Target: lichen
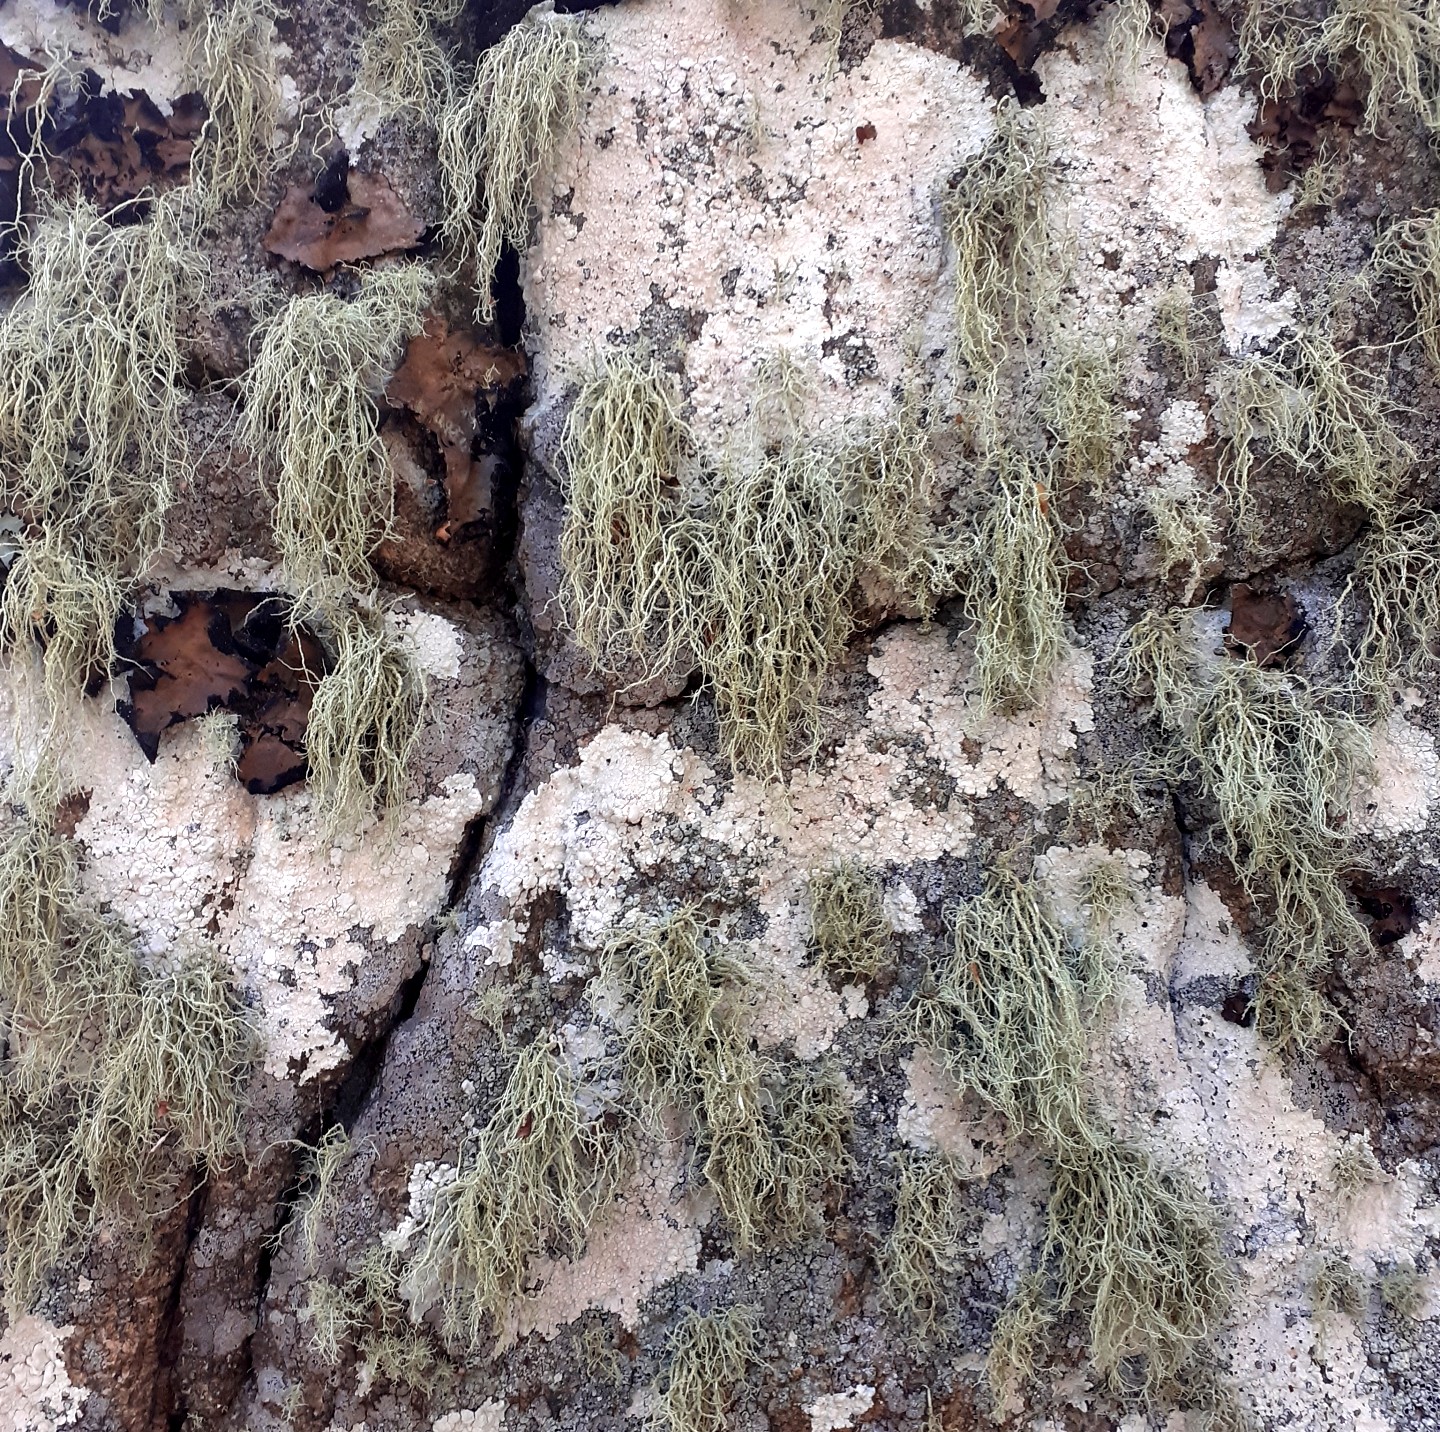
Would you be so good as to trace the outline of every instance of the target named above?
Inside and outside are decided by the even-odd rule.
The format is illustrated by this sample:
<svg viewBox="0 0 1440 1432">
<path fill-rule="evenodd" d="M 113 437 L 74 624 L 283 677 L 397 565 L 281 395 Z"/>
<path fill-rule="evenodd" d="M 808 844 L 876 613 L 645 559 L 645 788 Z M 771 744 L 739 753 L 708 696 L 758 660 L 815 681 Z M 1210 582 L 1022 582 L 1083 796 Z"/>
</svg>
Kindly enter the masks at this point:
<svg viewBox="0 0 1440 1432">
<path fill-rule="evenodd" d="M 849 982 L 873 979 L 892 959 L 892 931 L 883 905 L 883 889 L 877 876 L 852 862 L 844 862 L 812 876 L 810 889 L 813 938 L 820 962 L 830 976 Z"/>
<path fill-rule="evenodd" d="M 1088 984 L 1094 964 L 1072 945 L 1027 882 L 1004 870 L 993 873 L 985 891 L 954 914 L 954 948 L 949 957 L 930 967 L 920 987 L 896 1020 L 890 1037 L 923 1049 L 1004 1117 L 1014 1137 L 1034 1139 L 1052 1165 L 1041 1261 L 1047 1279 L 1054 1279 L 1053 1311 L 1082 1313 L 1088 1320 L 1091 1360 L 1110 1386 L 1162 1395 L 1219 1324 L 1230 1302 L 1230 1284 L 1213 1209 L 1185 1176 L 1158 1169 L 1149 1155 L 1110 1133 L 1094 1106 L 1085 1077 L 1089 1027 L 1110 983 Z M 1012 1317 L 1002 1317 L 994 1377 L 1001 1383 L 1028 1373 L 1043 1308 L 1033 1281 L 1021 1281 Z"/>
<path fill-rule="evenodd" d="M 996 136 L 981 154 L 963 164 L 943 197 L 944 224 L 952 249 L 956 346 L 960 358 L 983 393 L 994 394 L 997 371 L 1011 341 L 1024 332 L 1033 313 L 1045 262 L 1047 199 L 1052 159 L 1042 125 L 1035 112 L 1007 102 L 996 108 Z"/>
<path fill-rule="evenodd" d="M 194 243 L 193 218 L 180 191 L 156 203 L 141 222 L 119 223 L 82 199 L 46 201 L 20 231 L 19 256 L 30 276 L 27 288 L 0 320 L 0 496 L 23 525 L 0 599 L 0 648 L 43 650 L 44 692 L 52 734 L 36 744 L 28 731 L 15 749 L 52 750 L 62 714 L 91 678 L 108 676 L 114 660 L 114 634 L 122 605 L 163 544 L 165 515 L 184 470 L 186 445 L 182 419 L 184 362 L 176 334 L 182 315 L 198 298 L 207 268 Z"/>
<path fill-rule="evenodd" d="M 955 1166 L 949 1158 L 937 1153 L 902 1153 L 896 1190 L 894 1221 L 879 1251 L 882 1288 L 887 1306 L 910 1337 L 923 1338 L 936 1331 L 946 1311 L 945 1279 L 963 1266 L 967 1214 Z"/>
<path fill-rule="evenodd" d="M 458 90 L 441 113 L 438 128 L 438 159 L 445 193 L 444 236 L 460 259 L 473 265 L 477 317 L 486 323 L 494 319 L 493 281 L 504 244 L 523 249 L 528 239 L 533 189 L 539 171 L 575 115 L 593 54 L 577 16 L 555 14 L 537 9 L 482 55 L 468 90 Z"/>
<path fill-rule="evenodd" d="M 983 708 L 1009 715 L 1040 703 L 1066 648 L 1063 623 L 1065 559 L 1051 506 L 1048 471 L 1014 449 L 1002 449 L 987 467 L 990 493 L 970 542 L 970 558 L 957 581 L 976 632 L 974 661 Z"/>
<path fill-rule="evenodd" d="M 345 300 L 327 292 L 297 296 L 258 328 L 256 354 L 242 381 L 240 433 L 276 490 L 275 534 L 285 578 L 293 589 L 301 617 L 338 601 L 353 588 L 368 589 L 375 580 L 368 558 L 389 529 L 393 516 L 393 477 L 377 428 L 376 392 L 405 339 L 420 332 L 433 280 L 422 266 L 398 266 L 369 274 L 355 299 Z"/>
<path fill-rule="evenodd" d="M 373 20 L 362 39 L 356 91 L 375 105 L 381 118 L 400 115 L 434 126 L 451 100 L 456 81 L 452 59 L 435 35 L 435 27 L 455 21 L 464 6 L 457 0 L 377 0 L 372 7 Z"/>
<path fill-rule="evenodd" d="M 280 13 L 269 0 L 230 0 L 227 4 L 195 6 L 188 42 L 187 64 L 206 102 L 206 118 L 192 162 L 192 177 L 200 191 L 202 204 L 211 215 L 229 201 L 254 199 L 276 159 L 271 150 L 283 106 L 282 83 L 275 63 L 276 23 Z"/>
<path fill-rule="evenodd" d="M 495 1111 L 463 1156 L 459 1175 L 436 1194 L 421 1246 L 408 1272 L 414 1285 L 439 1287 L 446 1327 L 478 1343 L 486 1319 L 499 1319 L 524 1292 L 527 1264 L 554 1246 L 579 1253 L 595 1214 L 609 1200 L 630 1167 L 632 1140 L 623 1116 L 616 1128 L 604 1115 L 585 1112 L 577 1100 L 577 1081 L 542 1037 L 519 1053 Z"/>
<path fill-rule="evenodd" d="M 1341 877 L 1351 859 L 1351 837 L 1345 823 L 1355 786 L 1368 767 L 1370 746 L 1365 729 L 1356 718 L 1326 703 L 1321 693 L 1297 675 L 1261 668 L 1248 658 L 1206 658 L 1188 634 L 1185 614 L 1150 613 L 1129 632 L 1116 669 L 1121 680 L 1151 699 L 1151 713 L 1168 737 L 1167 773 L 1172 780 L 1195 780 L 1219 813 L 1218 849 L 1232 865 L 1250 897 L 1264 913 L 1257 1012 L 1262 1028 L 1281 1045 L 1314 1050 L 1334 1032 L 1334 1017 L 1314 987 L 1337 953 L 1368 951 L 1369 935 L 1350 907 Z"/>
<path fill-rule="evenodd" d="M 328 668 L 315 686 L 305 734 L 309 779 L 317 817 L 331 830 L 356 828 L 372 817 L 383 817 L 399 811 L 405 802 L 411 762 L 423 729 L 428 700 L 427 680 L 385 613 L 360 600 L 342 606 L 330 605 L 312 620 L 326 652 Z"/>
<path fill-rule="evenodd" d="M 1221 480 L 1233 500 L 1239 531 L 1246 533 L 1254 520 L 1251 480 L 1277 466 L 1296 475 L 1317 474 L 1335 501 L 1358 506 L 1374 519 L 1385 521 L 1394 506 L 1399 481 L 1413 455 L 1391 425 L 1392 407 L 1381 380 L 1339 350 L 1328 335 L 1307 330 L 1289 338 L 1268 355 L 1255 355 L 1222 367 L 1216 374 L 1217 400 L 1215 415 L 1222 437 L 1218 460 Z"/>
<path fill-rule="evenodd" d="M 736 1385 L 743 1381 L 756 1358 L 757 1324 L 754 1309 L 742 1306 L 705 1314 L 689 1309 L 671 1334 L 665 1384 L 656 1403 L 653 1424 L 666 1432 L 724 1432 Z"/>
</svg>

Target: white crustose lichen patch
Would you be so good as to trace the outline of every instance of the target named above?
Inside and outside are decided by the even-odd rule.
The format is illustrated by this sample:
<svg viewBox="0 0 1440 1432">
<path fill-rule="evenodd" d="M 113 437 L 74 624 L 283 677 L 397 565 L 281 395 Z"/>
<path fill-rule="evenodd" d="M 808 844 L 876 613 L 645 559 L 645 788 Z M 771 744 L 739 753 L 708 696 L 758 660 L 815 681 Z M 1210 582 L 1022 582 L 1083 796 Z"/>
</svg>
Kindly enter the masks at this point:
<svg viewBox="0 0 1440 1432">
<path fill-rule="evenodd" d="M 159 961 L 204 947 L 217 951 L 258 996 L 267 1071 L 279 1078 L 312 1079 L 345 1060 L 347 1048 L 332 1028 L 332 1000 L 352 989 L 374 943 L 392 944 L 438 915 L 448 898 L 450 863 L 469 823 L 496 795 L 499 770 L 481 777 L 456 768 L 472 753 L 458 748 L 446 750 L 452 774 L 430 771 L 430 793 L 412 800 L 385 826 L 333 841 L 318 827 L 303 785 L 264 797 L 249 794 L 215 755 L 214 733 L 206 722 L 185 722 L 166 731 L 152 765 L 115 712 L 89 706 L 77 713 L 76 732 L 66 758 L 88 792 L 88 806 L 76 829 L 84 886 L 134 931 L 144 954 Z M 461 632 L 438 615 L 418 613 L 399 618 L 440 697 L 460 670 Z M 0 712 L 0 739 L 9 739 L 9 712 Z M 477 746 L 496 739 L 487 726 Z M 503 728 L 504 713 L 483 720 Z"/>
<path fill-rule="evenodd" d="M 1041 708 L 1010 719 L 982 713 L 966 685 L 965 655 L 940 632 L 901 627 L 878 641 L 869 666 L 875 682 L 863 724 L 820 766 L 797 769 L 783 787 L 741 776 L 722 795 L 717 775 L 694 750 L 677 750 L 671 739 L 607 726 L 583 749 L 578 765 L 557 771 L 525 798 L 510 826 L 496 839 L 481 876 L 484 920 L 467 935 L 467 945 L 504 964 L 529 926 L 531 904 L 546 890 L 565 893 L 573 933 L 581 949 L 596 949 L 628 907 L 621 888 L 639 876 L 661 872 L 697 837 L 711 842 L 735 868 L 750 871 L 742 886 L 766 920 L 751 953 L 756 979 L 749 993 L 755 1032 L 766 1045 L 792 1038 L 802 1059 L 826 1049 L 844 1020 L 863 1014 L 864 1000 L 844 1002 L 808 960 L 808 873 L 846 856 L 877 867 L 964 853 L 971 843 L 972 817 L 967 805 L 1004 785 L 1038 811 L 1061 798 L 1079 734 L 1091 726 L 1089 662 L 1080 654 L 1070 657 Z M 953 782 L 955 794 L 931 798 L 926 781 Z M 570 968 L 548 952 L 543 956 L 556 977 Z M 906 918 L 904 897 L 891 892 L 901 922 Z"/>
<path fill-rule="evenodd" d="M 891 384 L 908 372 L 915 348 L 930 326 L 947 322 L 949 298 L 939 281 L 945 260 L 936 190 L 964 155 L 976 152 L 994 131 L 992 104 L 977 77 L 950 59 L 902 41 L 880 40 L 854 70 L 825 77 L 832 57 L 803 8 L 742 0 L 664 0 L 597 13 L 589 20 L 607 56 L 538 197 L 541 222 L 527 261 L 526 300 L 536 328 L 538 388 L 544 392 L 587 361 L 612 333 L 642 330 L 654 303 L 694 313 L 700 330 L 684 354 L 697 430 L 719 448 L 756 363 L 781 348 L 820 374 L 820 411 L 885 410 Z"/>
<path fill-rule="evenodd" d="M 55 1432 L 75 1424 L 80 1418 L 89 1392 L 70 1383 L 62 1345 L 73 1329 L 69 1327 L 57 1328 L 38 1316 L 25 1315 L 0 1333 L 0 1432 Z"/>
</svg>

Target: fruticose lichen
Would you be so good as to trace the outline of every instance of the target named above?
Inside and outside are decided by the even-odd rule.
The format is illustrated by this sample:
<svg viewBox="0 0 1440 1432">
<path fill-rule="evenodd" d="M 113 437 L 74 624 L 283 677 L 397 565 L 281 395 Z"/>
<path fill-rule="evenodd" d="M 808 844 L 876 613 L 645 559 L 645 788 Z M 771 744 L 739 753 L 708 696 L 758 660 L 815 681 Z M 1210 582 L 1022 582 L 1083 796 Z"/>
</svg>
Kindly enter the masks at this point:
<svg viewBox="0 0 1440 1432">
<path fill-rule="evenodd" d="M 535 180 L 555 144 L 574 117 L 593 54 L 578 17 L 536 10 L 481 56 L 469 90 L 455 92 L 439 117 L 438 159 L 447 199 L 442 231 L 459 258 L 473 264 L 478 318 L 487 322 L 494 318 L 493 281 L 504 244 L 526 247 Z"/>
<path fill-rule="evenodd" d="M 1043 1309 L 1082 1313 L 1088 1321 L 1091 1360 L 1110 1386 L 1162 1395 L 1217 1327 L 1229 1302 L 1229 1276 L 1220 1250 L 1216 1214 L 1186 1177 L 1158 1169 L 1148 1154 L 1114 1137 L 1093 1107 L 1085 1077 L 1089 1024 L 1108 990 L 1089 982 L 1090 960 L 1072 945 L 1027 884 L 1003 870 L 993 875 L 985 891 L 955 913 L 953 952 L 932 968 L 898 1019 L 891 1037 L 924 1049 L 1005 1118 L 1013 1136 L 1033 1139 L 1051 1163 L 1051 1186 L 1041 1263 L 1055 1291 L 1039 1302 L 1032 1282 L 1022 1282 L 1014 1315 L 1002 1319 L 994 1376 L 998 1383 L 1027 1372 Z"/>
<path fill-rule="evenodd" d="M 194 243 L 193 217 L 181 190 L 157 203 L 141 222 L 117 223 L 83 200 L 50 201 L 20 231 L 20 256 L 30 275 L 28 287 L 0 320 L 0 496 L 23 525 L 0 599 L 0 647 L 43 651 L 44 692 L 53 722 L 90 679 L 108 676 L 114 658 L 114 633 L 123 602 L 164 543 L 164 519 L 184 467 L 183 368 L 177 332 L 186 308 L 197 301 L 207 268 Z"/>
<path fill-rule="evenodd" d="M 724 1432 L 735 1387 L 744 1380 L 756 1356 L 757 1326 L 754 1309 L 741 1306 L 705 1315 L 691 1309 L 680 1321 L 669 1340 L 669 1363 L 665 1383 L 655 1407 L 654 1426 L 667 1432 Z"/>
<path fill-rule="evenodd" d="M 419 737 L 425 706 L 424 676 L 388 621 L 377 593 L 369 556 L 391 528 L 394 478 L 378 430 L 375 391 L 403 341 L 420 331 L 433 280 L 424 268 L 405 266 L 373 272 L 352 301 L 324 293 L 297 297 L 260 328 L 258 352 L 242 383 L 241 435 L 276 484 L 275 530 L 283 574 L 295 597 L 292 619 L 318 628 L 329 665 L 317 684 L 305 737 L 317 812 L 330 827 L 356 826 L 370 815 L 384 816 L 402 805 L 409 760 Z"/>
<path fill-rule="evenodd" d="M 1168 773 L 1173 780 L 1194 780 L 1217 809 L 1220 828 L 1215 842 L 1264 916 L 1257 1010 L 1262 1029 L 1283 1045 L 1313 1050 L 1329 1036 L 1335 1021 L 1314 986 L 1336 954 L 1369 950 L 1369 934 L 1350 907 L 1341 877 L 1351 860 L 1351 836 L 1346 824 L 1352 793 L 1370 762 L 1367 732 L 1357 719 L 1330 704 L 1299 676 L 1262 668 L 1249 658 L 1211 658 L 1201 650 L 1184 614 L 1150 613 L 1129 632 L 1118 670 L 1131 687 L 1150 696 L 1152 713 L 1169 739 Z"/>
<path fill-rule="evenodd" d="M 465 1333 L 474 1345 L 488 1319 L 497 1319 L 523 1294 L 528 1261 L 555 1246 L 579 1253 L 595 1214 L 612 1196 L 630 1166 L 632 1140 L 623 1117 L 617 1130 L 602 1116 L 581 1111 L 575 1078 L 542 1038 L 523 1050 L 512 1067 L 502 1096 L 487 1124 L 463 1154 L 459 1175 L 438 1192 L 410 1276 L 415 1285 L 439 1287 L 447 1329 Z"/>
</svg>

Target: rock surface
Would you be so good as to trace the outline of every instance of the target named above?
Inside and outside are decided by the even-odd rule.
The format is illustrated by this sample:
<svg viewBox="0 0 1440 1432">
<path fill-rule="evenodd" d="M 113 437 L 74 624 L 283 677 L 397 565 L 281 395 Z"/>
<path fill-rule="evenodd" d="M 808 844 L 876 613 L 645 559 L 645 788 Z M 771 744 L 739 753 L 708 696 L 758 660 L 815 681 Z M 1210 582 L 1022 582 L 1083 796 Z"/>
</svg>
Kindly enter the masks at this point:
<svg viewBox="0 0 1440 1432">
<path fill-rule="evenodd" d="M 415 111 L 382 119 L 358 85 L 361 42 L 385 7 L 317 0 L 280 13 L 269 42 L 284 100 L 262 187 L 205 232 L 216 304 L 187 318 L 186 470 L 168 515 L 164 550 L 131 591 L 114 679 L 73 693 L 63 822 L 86 900 L 127 929 L 142 965 L 203 947 L 231 970 L 260 1039 L 233 1158 L 184 1167 L 148 1226 L 108 1211 L 0 1333 L 0 1432 L 359 1432 L 533 1432 L 662 1424 L 680 1432 L 1012 1428 L 1417 1432 L 1440 1422 L 1440 678 L 1423 659 L 1379 699 L 1350 679 L 1347 586 L 1375 517 L 1303 464 L 1258 463 L 1242 522 L 1223 472 L 1223 370 L 1323 327 L 1374 376 L 1406 458 L 1396 500 L 1433 510 L 1440 398 L 1405 297 L 1367 265 L 1380 233 L 1433 201 L 1437 176 L 1423 123 L 1401 103 L 1367 127 L 1364 70 L 1315 64 L 1278 96 L 1239 66 L 1242 5 L 875 3 L 786 0 L 622 0 L 576 17 L 595 55 L 573 116 L 534 178 L 528 242 L 501 262 L 497 323 L 476 327 L 469 273 L 446 246 L 435 126 Z M 800 371 L 798 429 L 819 445 L 888 418 L 912 391 L 927 393 L 938 462 L 935 521 L 964 522 L 979 499 L 959 453 L 981 422 L 981 386 L 959 361 L 947 198 L 994 142 L 1014 100 L 1045 124 L 1054 351 L 1099 351 L 1113 375 L 1114 454 L 1101 478 L 1040 488 L 1065 553 L 1065 649 L 1035 706 L 997 711 L 982 698 L 976 609 L 950 590 L 933 617 L 870 570 L 857 573 L 853 629 L 823 688 L 819 747 L 759 776 L 727 761 L 714 699 L 697 668 L 597 670 L 570 622 L 560 547 L 567 510 L 566 418 L 604 355 L 628 352 L 673 380 L 699 471 L 734 476 L 777 361 Z M 204 679 L 135 738 L 145 633 L 216 603 L 295 597 L 272 534 L 275 490 L 235 430 L 255 325 L 297 294 L 355 295 L 357 269 L 420 263 L 439 284 L 405 376 L 372 394 L 396 515 L 372 553 L 389 632 L 429 690 L 403 803 L 354 830 L 327 825 L 297 764 L 262 794 L 233 768 L 232 733 L 270 729 L 241 698 L 265 661 L 210 635 L 180 653 Z M 1100 1376 L 1080 1310 L 1056 1318 L 1031 1379 L 986 1380 L 998 1319 L 1027 1272 L 1041 1268 L 1053 1159 L 899 1029 L 898 1016 L 952 946 L 955 918 L 996 872 L 1021 868 L 1066 939 L 1083 948 L 1100 879 L 1116 881 L 1114 993 L 1089 1025 L 1085 1090 L 1118 1140 L 1194 1184 L 1215 1211 L 1231 1303 L 1187 1383 L 1148 1397 Z M 605 973 L 618 933 L 690 905 L 744 969 L 724 1008 L 771 1081 L 834 1074 L 851 1113 L 850 1158 L 811 1188 L 805 1236 L 748 1246 L 694 1157 L 695 1120 L 672 1107 L 647 1126 L 581 1239 L 551 1230 L 521 1262 L 520 1293 L 472 1330 L 445 1316 L 443 1277 L 419 1258 L 449 1188 L 466 1175 L 523 1052 L 539 1047 L 570 1073 L 586 1116 L 623 1117 L 626 996 Z M 1327 691 L 1365 727 L 1373 760 L 1336 827 L 1350 843 L 1344 888 L 1371 946 L 1327 952 L 1317 987 L 1339 1022 L 1308 1051 L 1266 1040 L 1253 1010 L 1268 912 L 1249 897 L 1204 781 L 1159 762 L 1162 741 L 1116 652 L 1142 615 L 1191 607 L 1209 661 L 1248 663 Z M 110 105 L 63 129 L 70 158 L 40 178 L 114 204 L 144 183 L 173 184 L 197 137 L 186 31 L 174 11 L 13 0 L 0 9 L 0 60 L 62 55 Z M 898 1314 L 884 1274 L 904 1170 L 938 1152 L 955 1179 L 958 1234 L 939 1263 L 940 1322 L 927 1332 Z M 845 984 L 816 959 L 811 903 L 822 872 L 850 862 L 876 876 L 890 954 L 876 978 Z M 674 1421 L 667 1401 L 684 1314 L 753 1307 L 760 1331 L 714 1420 Z M 522 18 L 518 7 L 477 1 L 424 9 L 463 75 Z M 4 653 L 4 769 L 23 766 L 31 649 Z M 1034 411 L 1035 391 L 1005 391 L 1010 422 L 1057 452 L 1064 437 Z M 337 221 L 316 184 L 344 141 L 352 183 Z M 1166 546 L 1158 512 L 1199 513 L 1184 560 Z M 360 1305 L 326 1347 L 324 1298 L 360 1288 Z M 295 755 L 310 711 L 310 671 L 286 688 Z M 319 1191 L 311 1151 L 329 1137 L 345 1151 Z M 0 515 L 0 564 L 25 528 L 45 514 Z M 394 233 L 369 234 L 365 195 L 381 195 Z M 27 277 L 6 265 L 1 305 L 22 303 Z"/>
</svg>

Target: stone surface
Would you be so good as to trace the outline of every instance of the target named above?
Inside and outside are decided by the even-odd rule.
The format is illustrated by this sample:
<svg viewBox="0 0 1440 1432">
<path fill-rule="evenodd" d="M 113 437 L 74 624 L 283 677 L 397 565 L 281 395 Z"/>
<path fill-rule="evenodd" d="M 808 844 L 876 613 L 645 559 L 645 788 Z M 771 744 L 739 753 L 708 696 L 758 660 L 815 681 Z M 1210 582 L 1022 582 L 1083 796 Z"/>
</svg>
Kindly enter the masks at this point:
<svg viewBox="0 0 1440 1432">
<path fill-rule="evenodd" d="M 318 825 L 303 781 L 260 796 L 234 778 L 195 712 L 161 730 L 152 762 L 115 709 L 126 688 L 76 699 L 68 812 L 86 896 L 125 923 L 146 960 L 203 946 L 232 969 L 264 1039 L 245 1109 L 243 1156 L 182 1174 L 174 1202 L 149 1229 L 107 1218 L 0 1336 L 0 1432 L 542 1432 L 639 1427 L 655 1415 L 681 1315 L 750 1304 L 762 1331 L 727 1416 L 735 1432 L 1202 1429 L 1199 1395 L 1148 1407 L 1099 1385 L 1079 1318 L 1061 1324 L 1035 1385 L 992 1398 L 983 1371 L 1000 1309 L 1040 1250 L 1047 1161 L 892 1025 L 988 872 L 1022 852 L 1060 925 L 1078 932 L 1095 869 L 1121 872 L 1117 990 L 1087 1049 L 1087 1087 L 1118 1134 L 1193 1180 L 1219 1211 L 1236 1297 L 1214 1363 L 1259 1429 L 1410 1432 L 1440 1423 L 1440 687 L 1431 673 L 1388 709 L 1357 707 L 1372 727 L 1374 766 L 1347 816 L 1358 867 L 1345 876 L 1375 948 L 1335 959 L 1322 984 L 1344 1027 L 1318 1054 L 1281 1054 L 1254 1027 L 1257 916 L 1210 832 L 1215 813 L 1192 785 L 1145 769 L 1155 732 L 1110 673 L 1119 637 L 1142 612 L 1208 602 L 1211 634 L 1319 682 L 1343 675 L 1337 611 L 1366 518 L 1308 473 L 1261 471 L 1244 541 L 1221 510 L 1214 372 L 1321 314 L 1385 374 L 1398 432 L 1417 452 L 1403 493 L 1433 508 L 1440 400 L 1418 348 L 1385 349 L 1410 322 L 1391 292 L 1356 289 L 1380 222 L 1426 207 L 1436 179 L 1422 129 L 1402 113 L 1367 135 L 1353 91 L 1322 75 L 1284 112 L 1239 74 L 1229 12 L 1173 0 L 1118 73 L 1107 35 L 1120 5 L 1017 5 L 977 37 L 951 1 L 811 7 L 796 0 L 621 0 L 581 20 L 598 56 L 574 120 L 535 182 L 533 228 L 505 297 L 525 304 L 520 336 L 469 330 L 470 295 L 432 232 L 444 202 L 432 130 L 414 117 L 382 120 L 351 90 L 369 11 L 328 0 L 282 14 L 276 44 L 286 110 L 263 191 L 207 234 L 216 303 L 187 317 L 189 463 L 140 604 L 171 613 L 174 593 L 286 593 L 272 534 L 273 496 L 233 434 L 255 319 L 320 284 L 353 293 L 354 273 L 311 274 L 264 251 L 276 207 L 305 208 L 335 138 L 405 220 L 402 237 L 297 255 L 312 268 L 409 246 L 443 281 L 428 341 L 376 414 L 396 485 L 396 525 L 374 557 L 394 630 L 428 680 L 430 702 L 404 807 L 385 823 L 339 837 Z M 597 674 L 568 631 L 559 600 L 565 477 L 558 442 L 578 385 L 601 353 L 630 350 L 674 375 L 702 457 L 720 471 L 753 429 L 757 377 L 781 354 L 804 370 L 803 430 L 821 439 L 886 416 L 908 389 L 929 392 L 943 434 L 963 434 L 975 411 L 953 359 L 953 257 L 941 219 L 946 186 L 995 134 L 997 105 L 1013 94 L 1043 118 L 1056 164 L 1050 250 L 1061 332 L 1105 345 L 1117 365 L 1122 456 L 1104 485 L 1053 492 L 1068 556 L 1067 651 L 1042 702 L 1019 715 L 985 711 L 977 687 L 973 614 L 951 602 L 928 624 L 867 586 L 844 658 L 827 681 L 820 752 L 768 782 L 730 769 L 694 672 Z M 837 1068 L 853 1110 L 855 1174 L 818 1197 L 819 1231 L 786 1248 L 739 1247 L 687 1155 L 682 1119 L 646 1141 L 581 1248 L 550 1247 L 529 1261 L 525 1294 L 472 1345 L 443 1322 L 435 1287 L 401 1282 L 390 1316 L 436 1363 L 412 1383 L 365 1367 L 358 1324 L 330 1361 L 316 1345 L 315 1286 L 345 1283 L 375 1251 L 413 1252 L 440 1191 L 466 1168 L 520 1051 L 539 1040 L 586 1077 L 581 1098 L 608 1098 L 624 1015 L 596 968 L 617 928 L 695 900 L 751 970 L 736 1014 L 747 1041 L 786 1068 Z M 20 54 L 63 53 L 111 95 L 143 92 L 163 120 L 188 92 L 182 26 L 126 6 L 102 25 L 79 4 L 13 0 L 0 11 L 0 41 Z M 946 1279 L 943 1335 L 919 1341 L 883 1301 L 879 1260 L 905 1158 L 935 1150 L 959 1171 L 966 1241 Z M 814 875 L 845 859 L 878 873 L 894 965 L 866 986 L 836 984 L 812 958 L 809 900 Z M 1151 514 L 1164 494 L 1216 505 L 1215 541 L 1189 573 L 1166 569 Z M 351 1137 L 312 1250 L 302 1246 L 306 1148 L 338 1126 Z M 463 68 L 521 16 L 474 0 L 442 30 Z M 1177 289 L 1194 302 L 1196 369 L 1158 339 L 1160 305 Z M 1316 1273 L 1339 1256 L 1362 1280 L 1359 1309 L 1317 1307 Z M 1334 203 L 1302 206 L 1297 172 L 1325 152 L 1339 165 Z M 1093 774 L 1138 769 L 1137 799 L 1096 816 Z M 1377 1160 L 1356 1188 L 1340 1188 L 1336 1167 L 1362 1141 Z M 940 507 L 967 511 L 961 465 L 941 460 Z M 1409 1316 L 1380 1295 L 1397 1268 L 1417 1275 Z M 6 766 L 23 659 L 4 668 Z"/>
</svg>

